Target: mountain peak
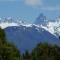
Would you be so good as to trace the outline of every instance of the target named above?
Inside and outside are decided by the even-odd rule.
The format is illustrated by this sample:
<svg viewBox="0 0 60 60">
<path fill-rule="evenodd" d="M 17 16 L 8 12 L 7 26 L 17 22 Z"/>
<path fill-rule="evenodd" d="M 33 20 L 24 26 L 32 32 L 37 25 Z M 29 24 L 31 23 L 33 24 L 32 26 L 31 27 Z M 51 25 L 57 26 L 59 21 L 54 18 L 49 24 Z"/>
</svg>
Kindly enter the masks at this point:
<svg viewBox="0 0 60 60">
<path fill-rule="evenodd" d="M 46 24 L 46 16 L 42 13 L 40 13 L 38 17 L 37 17 L 35 22 L 33 23 L 38 24 L 44 24 L 42 25 Z"/>
<path fill-rule="evenodd" d="M 54 20 L 54 21 L 48 21 L 48 22 L 44 21 L 45 18 L 43 18 L 43 17 L 46 17 L 43 14 L 40 14 L 39 19 L 43 18 L 42 20 L 42 22 L 40 22 L 41 24 L 30 24 L 30 23 L 27 23 L 25 21 L 19 20 L 17 19 L 17 20 L 15 20 L 10 17 L 9 17 L 5 19 L 0 18 L 0 27 L 2 27 L 2 29 L 6 28 L 11 26 L 25 26 L 25 27 L 32 27 L 33 26 L 33 27 L 37 27 L 38 28 L 38 27 L 40 28 L 41 27 L 50 32 L 52 34 L 57 36 L 60 36 L 60 19 L 57 20 Z M 40 20 L 38 20 L 38 23 Z M 40 18 L 40 17 L 42 17 Z M 37 21 L 37 20 L 36 21 Z M 45 24 L 45 25 L 44 25 Z"/>
</svg>

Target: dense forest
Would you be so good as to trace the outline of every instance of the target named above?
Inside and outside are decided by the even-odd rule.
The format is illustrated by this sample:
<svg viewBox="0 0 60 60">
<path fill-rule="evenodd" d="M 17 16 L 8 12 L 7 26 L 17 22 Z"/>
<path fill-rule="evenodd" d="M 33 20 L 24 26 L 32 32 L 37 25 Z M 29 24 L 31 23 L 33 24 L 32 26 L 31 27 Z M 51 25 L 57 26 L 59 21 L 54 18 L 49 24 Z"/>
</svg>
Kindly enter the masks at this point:
<svg viewBox="0 0 60 60">
<path fill-rule="evenodd" d="M 0 60 L 20 60 L 20 56 L 19 51 L 14 45 L 8 42 L 7 41 L 5 37 L 5 35 L 4 30 L 0 28 Z"/>
<path fill-rule="evenodd" d="M 12 44 L 7 41 L 5 37 L 5 33 L 3 29 L 0 28 L 0 60 L 60 60 L 60 47 L 56 45 L 52 45 L 47 43 L 42 43 L 36 44 L 38 45 L 34 48 L 33 48 L 31 53 L 30 54 L 28 50 L 25 51 L 25 53 L 21 54 L 20 53 L 20 52 L 15 45 Z"/>
</svg>

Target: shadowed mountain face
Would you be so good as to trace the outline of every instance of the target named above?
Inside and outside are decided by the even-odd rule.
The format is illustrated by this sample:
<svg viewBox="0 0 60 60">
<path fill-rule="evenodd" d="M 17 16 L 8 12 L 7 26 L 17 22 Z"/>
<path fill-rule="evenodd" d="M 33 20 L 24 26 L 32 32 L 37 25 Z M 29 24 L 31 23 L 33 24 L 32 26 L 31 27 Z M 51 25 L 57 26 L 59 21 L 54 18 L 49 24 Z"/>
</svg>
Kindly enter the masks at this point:
<svg viewBox="0 0 60 60">
<path fill-rule="evenodd" d="M 16 44 L 16 45 L 20 50 L 22 54 L 26 49 L 29 50 L 30 53 L 34 47 L 36 47 L 37 44 L 41 42 L 48 42 L 48 43 L 60 45 L 60 40 L 50 33 L 42 28 L 38 28 L 38 27 L 33 25 L 30 27 L 23 26 L 21 25 L 22 26 L 17 27 L 19 26 L 9 27 L 5 28 L 6 36 L 9 41 L 15 44 Z"/>
<path fill-rule="evenodd" d="M 45 25 L 47 23 L 46 16 L 45 17 L 43 13 L 42 13 L 35 19 L 37 20 L 33 23 L 36 24 L 41 25 L 39 24 Z"/>
</svg>

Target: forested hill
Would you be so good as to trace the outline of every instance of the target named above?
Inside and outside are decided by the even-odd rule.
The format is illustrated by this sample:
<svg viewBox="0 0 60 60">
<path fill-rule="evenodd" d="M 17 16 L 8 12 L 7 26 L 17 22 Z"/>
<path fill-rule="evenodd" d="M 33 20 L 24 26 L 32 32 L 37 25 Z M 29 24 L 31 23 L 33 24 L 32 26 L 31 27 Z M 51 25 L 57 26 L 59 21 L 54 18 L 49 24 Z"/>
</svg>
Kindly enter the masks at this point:
<svg viewBox="0 0 60 60">
<path fill-rule="evenodd" d="M 4 30 L 0 28 L 0 60 L 20 60 L 20 55 L 18 49 L 12 44 L 10 44 L 10 43 L 6 41 Z"/>
</svg>

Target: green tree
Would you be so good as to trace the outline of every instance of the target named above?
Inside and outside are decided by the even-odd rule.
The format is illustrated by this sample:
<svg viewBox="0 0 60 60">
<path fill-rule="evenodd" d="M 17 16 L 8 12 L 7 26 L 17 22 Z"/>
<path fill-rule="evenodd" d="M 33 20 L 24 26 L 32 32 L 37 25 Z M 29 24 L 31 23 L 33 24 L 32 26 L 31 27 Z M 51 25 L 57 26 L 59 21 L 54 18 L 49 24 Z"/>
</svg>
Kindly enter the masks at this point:
<svg viewBox="0 0 60 60">
<path fill-rule="evenodd" d="M 40 43 L 36 46 L 37 47 L 32 50 L 32 55 L 31 53 L 32 56 L 32 58 L 31 56 L 32 60 L 60 60 L 60 47 L 58 46 L 45 43 Z"/>
<path fill-rule="evenodd" d="M 30 54 L 27 49 L 24 54 L 23 52 L 23 60 L 31 60 Z"/>
<path fill-rule="evenodd" d="M 21 60 L 20 53 L 19 51 L 15 46 L 8 42 L 7 41 L 5 37 L 5 35 L 4 30 L 0 28 L 0 60 Z"/>
</svg>

